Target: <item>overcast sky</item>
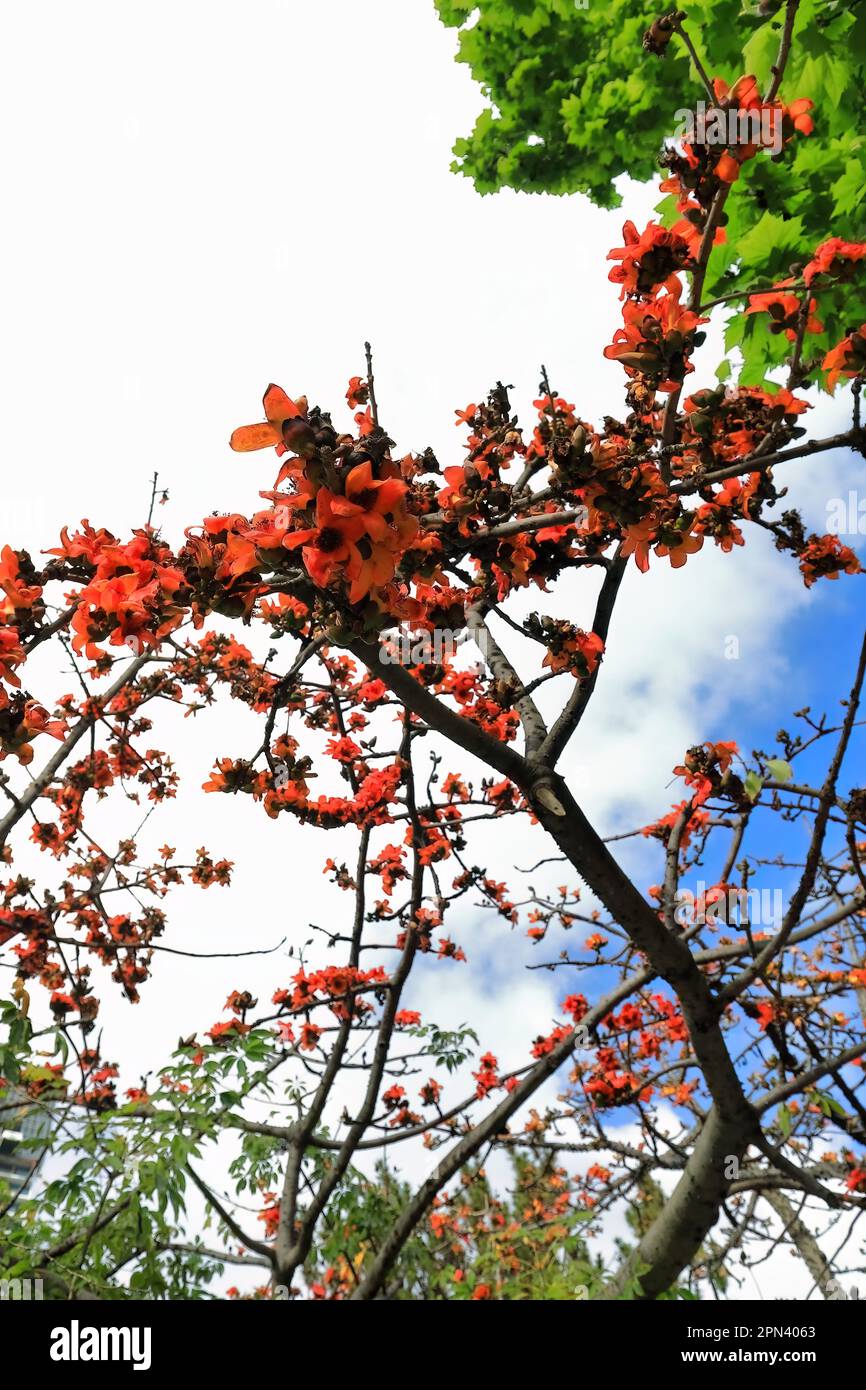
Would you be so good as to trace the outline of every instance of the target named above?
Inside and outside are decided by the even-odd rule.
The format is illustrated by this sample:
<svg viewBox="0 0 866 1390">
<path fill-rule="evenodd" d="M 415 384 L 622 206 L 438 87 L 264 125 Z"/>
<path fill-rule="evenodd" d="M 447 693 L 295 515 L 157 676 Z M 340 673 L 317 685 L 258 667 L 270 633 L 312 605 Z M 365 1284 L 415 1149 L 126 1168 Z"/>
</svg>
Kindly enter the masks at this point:
<svg viewBox="0 0 866 1390">
<path fill-rule="evenodd" d="M 82 516 L 122 534 L 145 519 L 153 471 L 172 496 L 159 518 L 172 543 L 209 510 L 251 510 L 274 476 L 274 455 L 235 456 L 226 443 L 233 427 L 259 418 L 262 391 L 271 379 L 349 422 L 343 394 L 349 376 L 363 371 L 363 339 L 374 344 L 380 414 L 402 451 L 432 445 L 445 465 L 462 457 L 453 411 L 480 397 L 497 378 L 514 384 L 514 404 L 528 422 L 541 364 L 586 419 L 622 411 L 621 370 L 600 355 L 620 318 L 605 259 L 626 214 L 642 225 L 654 202 L 652 190 L 624 184 L 625 209 L 603 213 L 584 200 L 503 194 L 482 198 L 449 168 L 452 141 L 470 127 L 481 102 L 429 0 L 293 0 L 44 3 L 5 9 L 0 84 L 8 197 L 4 229 L 1 540 L 38 551 Z M 749 737 L 815 690 L 801 670 L 790 624 L 837 636 L 840 654 L 853 607 L 842 583 L 807 592 L 761 536 L 731 559 L 709 549 L 689 563 L 685 582 L 656 562 L 650 575 L 629 574 L 593 711 L 568 760 L 578 793 L 603 834 L 644 822 L 669 808 L 672 765 L 695 739 Z M 238 862 L 235 889 L 177 894 L 167 941 L 188 949 L 230 950 L 307 939 L 309 921 L 336 921 L 347 901 L 321 877 L 334 845 L 319 832 L 242 814 L 252 807 L 197 792 L 215 756 L 250 752 L 251 724 L 236 710 L 183 726 L 178 762 L 187 782 L 179 801 L 154 821 L 154 842 L 178 845 L 180 858 L 202 843 Z M 472 971 L 453 966 L 444 997 L 440 973 L 420 971 L 413 1001 L 446 1024 L 480 1019 L 482 1043 L 516 1066 L 566 990 L 555 980 L 522 970 L 532 951 L 523 939 L 467 912 L 461 924 Z M 127 1084 L 166 1056 L 180 1032 L 211 1026 L 229 989 L 245 986 L 267 997 L 294 967 L 281 955 L 246 964 L 162 961 L 136 1010 L 104 988 L 103 1022 Z M 792 465 L 786 479 L 813 523 L 824 530 L 827 501 L 854 485 L 851 461 L 836 457 Z M 491 868 L 498 879 L 544 852 L 527 854 L 525 833 L 498 826 Z M 562 612 L 590 626 L 594 581 L 584 576 L 568 590 Z M 779 1256 L 769 1297 L 794 1296 L 802 1267 Z M 37 694 L 49 704 L 70 685 L 43 663 Z M 652 883 L 659 866 L 643 852 L 639 880 Z M 740 660 L 724 660 L 726 636 L 740 638 Z M 848 675 L 841 662 L 825 686 L 837 694 Z M 826 402 L 813 415 L 832 427 L 839 412 Z"/>
</svg>

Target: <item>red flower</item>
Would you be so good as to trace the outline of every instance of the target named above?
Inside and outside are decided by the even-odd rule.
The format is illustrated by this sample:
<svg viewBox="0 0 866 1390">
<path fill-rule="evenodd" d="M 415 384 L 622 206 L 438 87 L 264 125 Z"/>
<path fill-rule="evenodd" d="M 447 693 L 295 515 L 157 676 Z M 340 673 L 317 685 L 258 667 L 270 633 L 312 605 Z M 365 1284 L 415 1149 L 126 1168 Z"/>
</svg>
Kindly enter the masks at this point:
<svg viewBox="0 0 866 1390">
<path fill-rule="evenodd" d="M 822 369 L 828 372 L 827 389 L 832 392 L 840 376 L 851 378 L 861 375 L 866 369 L 866 323 L 845 338 L 825 355 L 822 364 Z"/>
<path fill-rule="evenodd" d="M 775 1008 L 773 1004 L 769 1002 L 764 1002 L 758 1005 L 757 1010 L 758 1023 L 762 1031 L 766 1031 L 768 1025 L 774 1021 L 775 1015 Z"/>
<path fill-rule="evenodd" d="M 369 399 L 369 384 L 359 376 L 354 376 L 350 379 L 346 397 L 347 403 L 351 409 L 366 405 Z"/>
<path fill-rule="evenodd" d="M 333 494 L 323 486 L 316 496 L 316 526 L 291 532 L 284 537 L 283 544 L 287 549 L 301 548 L 304 565 L 316 584 L 325 588 L 350 561 L 359 566 L 361 558 L 356 543 L 365 533 L 364 523 L 359 516 L 341 516 L 332 510 Z"/>
<path fill-rule="evenodd" d="M 632 294 L 647 298 L 662 288 L 672 291 L 680 284 L 678 273 L 690 265 L 692 258 L 688 242 L 674 230 L 669 230 L 656 223 L 649 222 L 643 233 L 639 235 L 633 222 L 627 221 L 623 227 L 624 246 L 609 251 L 608 260 L 616 260 L 621 263 L 610 270 L 608 279 L 622 286 L 621 297 Z"/>
<path fill-rule="evenodd" d="M 688 358 L 693 349 L 695 328 L 708 320 L 679 305 L 680 284 L 676 279 L 670 292 L 650 302 L 629 301 L 623 308 L 624 326 L 615 332 L 613 342 L 604 349 L 604 357 L 620 362 L 631 375 L 639 374 L 648 377 L 659 390 L 672 391 L 682 384 L 684 377 L 693 370 Z"/>
<path fill-rule="evenodd" d="M 422 1100 L 425 1105 L 434 1105 L 438 1104 L 441 1093 L 441 1084 L 431 1077 L 420 1089 L 419 1094 Z"/>
<path fill-rule="evenodd" d="M 807 98 L 801 98 L 782 108 L 784 116 L 793 126 L 796 131 L 806 135 L 811 134 L 814 129 L 814 123 L 809 113 L 814 107 L 812 100 Z"/>
<path fill-rule="evenodd" d="M 771 320 L 769 327 L 771 333 L 776 334 L 784 331 L 787 338 L 792 342 L 796 341 L 800 322 L 801 300 L 798 295 L 784 293 L 784 284 L 769 292 L 750 295 L 749 306 L 745 311 L 746 316 L 760 312 L 767 312 Z M 823 325 L 814 314 L 818 302 L 813 298 L 809 301 L 806 331 L 810 333 L 819 333 L 823 331 Z"/>
<path fill-rule="evenodd" d="M 291 422 L 301 419 L 304 413 L 299 403 L 292 401 L 281 387 L 270 384 L 264 394 L 263 403 L 266 421 L 260 423 L 237 428 L 231 435 L 230 446 L 233 450 L 245 452 L 274 446 L 279 456 L 289 451 L 298 452 L 294 442 L 303 443 L 301 436 L 312 435 L 308 427 L 293 427 Z"/>
<path fill-rule="evenodd" d="M 410 1010 L 401 1010 L 395 1016 L 394 1022 L 397 1027 L 406 1027 L 419 1025 L 421 1021 L 421 1016 L 418 1012 Z"/>
<path fill-rule="evenodd" d="M 276 1194 L 272 1192 L 263 1193 L 264 1201 L 269 1204 L 258 1214 L 257 1219 L 263 1222 L 265 1227 L 265 1235 L 269 1238 L 275 1235 L 279 1224 L 280 1212 L 280 1204 Z"/>
<path fill-rule="evenodd" d="M 380 480 L 373 479 L 372 466 L 369 460 L 354 467 L 346 478 L 345 496 L 332 495 L 330 500 L 332 512 L 339 517 L 358 517 L 362 519 L 364 531 L 373 541 L 384 541 L 394 536 L 393 521 L 390 525 L 387 519 L 398 511 L 407 491 L 407 486 L 402 480 L 391 478 Z"/>
<path fill-rule="evenodd" d="M 0 676 L 16 687 L 20 685 L 20 681 L 14 672 L 13 667 L 23 664 L 26 658 L 26 654 L 16 629 L 9 627 L 0 627 Z"/>
<path fill-rule="evenodd" d="M 838 278 L 844 276 L 849 277 L 853 270 L 855 263 L 866 257 L 866 243 L 849 243 L 838 237 L 833 237 L 822 243 L 816 250 L 812 259 L 803 270 L 803 278 L 807 286 L 811 286 L 813 279 L 820 275 L 832 275 Z"/>
<path fill-rule="evenodd" d="M 14 622 L 17 614 L 22 614 L 31 609 L 42 594 L 41 587 L 25 585 L 21 577 L 19 555 L 7 544 L 0 553 L 0 622 Z"/>
<path fill-rule="evenodd" d="M 306 1021 L 301 1027 L 300 1046 L 301 1050 L 311 1051 L 315 1050 L 322 1031 L 319 1027 Z"/>
<path fill-rule="evenodd" d="M 325 751 L 339 762 L 346 764 L 354 762 L 362 756 L 362 750 L 351 738 L 343 737 L 338 739 L 331 739 L 326 745 Z"/>
<path fill-rule="evenodd" d="M 856 1191 L 860 1189 L 866 1189 L 866 1168 L 854 1167 L 849 1174 L 846 1181 L 846 1186 L 849 1191 Z"/>
<path fill-rule="evenodd" d="M 820 537 L 812 535 L 799 557 L 799 565 L 806 587 L 810 587 L 820 578 L 836 580 L 840 573 L 855 575 L 863 572 L 859 559 L 853 550 L 843 544 L 837 535 L 827 535 Z"/>
</svg>

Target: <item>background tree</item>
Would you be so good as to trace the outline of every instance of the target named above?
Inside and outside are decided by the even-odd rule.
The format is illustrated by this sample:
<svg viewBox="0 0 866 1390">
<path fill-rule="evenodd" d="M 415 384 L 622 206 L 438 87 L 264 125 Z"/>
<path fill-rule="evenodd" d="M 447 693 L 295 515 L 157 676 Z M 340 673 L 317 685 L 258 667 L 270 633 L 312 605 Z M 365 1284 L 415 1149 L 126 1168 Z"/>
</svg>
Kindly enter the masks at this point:
<svg viewBox="0 0 866 1390">
<path fill-rule="evenodd" d="M 860 0 L 770 0 L 744 5 L 741 0 L 699 0 L 684 10 L 658 11 L 630 0 L 580 6 L 572 0 L 482 0 L 476 5 L 434 0 L 443 23 L 460 29 L 459 59 L 469 67 L 487 102 L 470 134 L 457 140 L 455 165 L 483 194 L 505 187 L 558 194 L 583 192 L 604 208 L 619 206 L 623 195 L 615 181 L 625 174 L 639 181 L 651 180 L 677 132 L 681 111 L 694 107 L 696 83 L 707 106 L 718 104 L 717 78 L 730 87 L 741 74 L 755 74 L 762 88 L 769 88 L 782 39 L 790 32 L 792 46 L 786 62 L 786 89 L 814 102 L 814 128 L 808 139 L 792 141 L 778 157 L 748 162 L 741 168 L 721 220 L 728 237 L 708 268 L 707 298 L 739 294 L 747 287 L 766 287 L 802 268 L 830 225 L 838 236 L 857 239 L 863 234 L 860 191 L 866 182 L 866 149 L 862 128 L 862 92 L 866 75 L 866 9 Z M 769 367 L 784 359 L 784 344 L 768 342 L 751 321 L 735 314 L 727 330 L 727 347 L 743 354 L 732 359 L 744 384 L 761 384 Z M 823 320 L 827 334 L 814 345 L 825 350 L 849 331 L 845 315 L 830 305 Z M 665 225 L 673 226 L 682 215 L 670 195 L 659 205 Z M 866 316 L 862 285 L 848 302 L 852 323 Z"/>
</svg>

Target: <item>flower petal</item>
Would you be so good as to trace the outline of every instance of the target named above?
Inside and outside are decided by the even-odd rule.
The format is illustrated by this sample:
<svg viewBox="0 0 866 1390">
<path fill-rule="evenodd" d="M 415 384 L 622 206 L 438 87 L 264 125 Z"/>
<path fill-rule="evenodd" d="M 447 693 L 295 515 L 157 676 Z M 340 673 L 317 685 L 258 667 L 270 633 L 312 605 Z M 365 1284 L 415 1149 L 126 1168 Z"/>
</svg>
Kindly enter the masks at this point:
<svg viewBox="0 0 866 1390">
<path fill-rule="evenodd" d="M 246 452 L 275 446 L 281 442 L 281 433 L 275 426 L 267 422 L 262 422 L 257 424 L 240 427 L 233 432 L 230 439 L 230 447 L 235 451 Z"/>
<path fill-rule="evenodd" d="M 295 418 L 300 414 L 298 407 L 281 387 L 270 383 L 263 398 L 263 404 L 267 420 L 281 429 L 283 420 Z"/>
</svg>

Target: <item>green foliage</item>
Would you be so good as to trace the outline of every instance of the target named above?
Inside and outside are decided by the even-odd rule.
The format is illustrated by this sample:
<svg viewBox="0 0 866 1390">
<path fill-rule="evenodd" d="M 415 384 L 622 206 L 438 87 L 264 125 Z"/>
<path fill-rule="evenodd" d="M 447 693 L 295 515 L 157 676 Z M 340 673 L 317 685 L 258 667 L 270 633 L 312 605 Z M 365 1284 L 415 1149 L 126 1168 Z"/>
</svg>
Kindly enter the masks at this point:
<svg viewBox="0 0 866 1390">
<path fill-rule="evenodd" d="M 667 7 L 608 0 L 580 9 L 570 0 L 481 0 L 477 7 L 434 0 L 443 23 L 460 27 L 459 60 L 468 64 L 488 103 L 470 136 L 456 141 L 456 169 L 473 179 L 482 194 L 504 187 L 561 194 L 581 191 L 602 207 L 616 207 L 622 200 L 614 181 L 624 174 L 645 182 L 658 173 L 657 156 L 666 138 L 674 136 L 680 112 L 705 96 L 682 41 L 675 35 L 661 58 L 642 50 L 642 34 Z M 746 163 L 727 205 L 727 244 L 713 255 L 704 298 L 721 297 L 745 286 L 765 288 L 803 263 L 830 234 L 860 241 L 864 233 L 860 193 L 866 183 L 866 137 L 860 131 L 866 75 L 866 3 L 862 0 L 801 0 L 795 21 L 794 40 L 779 98 L 786 103 L 805 96 L 815 101 L 813 135 L 794 137 L 776 160 L 764 153 Z M 740 0 L 692 0 L 684 22 L 706 71 L 731 83 L 743 73 L 754 72 L 765 90 L 778 52 L 785 6 L 745 4 Z M 772 339 L 761 316 L 733 318 L 727 344 L 743 357 L 741 381 L 759 384 L 789 346 L 783 337 Z M 866 317 L 866 300 L 846 286 L 844 301 L 838 294 L 820 304 L 825 333 L 808 339 L 809 355 L 823 353 Z M 660 205 L 665 223 L 677 220 L 672 198 Z"/>
<path fill-rule="evenodd" d="M 501 1301 L 582 1301 L 597 1296 L 604 1281 L 602 1264 L 590 1256 L 580 1228 L 592 1217 L 590 1212 L 565 1207 L 551 1215 L 550 1202 L 560 1192 L 551 1160 L 535 1162 L 525 1154 L 512 1154 L 513 1178 L 507 1195 L 495 1193 L 482 1166 L 474 1165 L 463 1173 L 457 1198 L 447 1205 L 448 1220 L 439 1229 L 434 1222 L 422 1221 L 405 1244 L 389 1278 L 386 1297 L 398 1301 L 467 1301 L 482 1296 Z M 304 1271 L 309 1284 L 327 1290 L 335 1272 L 344 1277 L 349 1265 L 359 1280 L 413 1195 L 411 1187 L 383 1162 L 378 1164 L 372 1177 L 353 1170 L 348 1173 Z"/>
<path fill-rule="evenodd" d="M 282 1138 L 245 1130 L 233 1122 L 252 1096 L 268 1105 L 277 1094 L 272 1075 L 285 1055 L 268 1030 L 255 1028 L 212 1046 L 180 1045 L 167 1069 L 148 1079 L 147 1099 L 86 1112 L 56 1084 L 56 1074 L 32 1061 L 32 1028 L 13 1003 L 1 1003 L 0 1020 L 7 1034 L 0 1053 L 21 1083 L 45 1088 L 35 1102 L 47 1116 L 51 1169 L 61 1174 L 12 1200 L 0 1184 L 0 1278 L 42 1277 L 46 1298 L 67 1299 L 84 1290 L 101 1298 L 200 1299 L 220 1296 L 228 1266 L 219 1254 L 238 1248 L 238 1238 L 209 1204 L 201 1236 L 188 1228 L 191 1173 L 201 1177 L 217 1149 L 231 1179 L 228 1205 L 239 1204 L 244 1223 L 255 1236 L 266 1234 L 255 1218 L 282 1186 L 287 1151 Z M 328 1296 L 334 1292 L 328 1269 L 357 1272 L 371 1259 L 412 1195 L 411 1187 L 381 1163 L 373 1178 L 351 1168 L 343 1175 L 321 1223 L 305 1272 L 309 1285 L 320 1279 Z M 483 1236 L 467 1250 L 466 1280 L 455 1282 L 453 1241 L 438 1237 L 425 1220 L 401 1253 L 389 1297 L 402 1298 L 470 1298 L 482 1275 L 504 1290 L 500 1244 Z M 532 1297 L 526 1279 L 543 1278 L 553 1289 L 573 1246 L 569 1232 L 577 1218 L 567 1212 L 553 1231 L 547 1223 L 520 1233 L 527 1253 L 539 1247 L 546 1263 L 509 1276 L 515 1297 Z M 421 1058 L 450 1072 L 471 1058 L 477 1038 L 469 1026 L 447 1031 L 432 1023 L 407 1029 Z M 303 1072 L 297 1082 L 279 1072 L 279 1107 L 272 1118 L 282 1123 L 303 1111 Z M 316 1185 L 334 1165 L 334 1151 L 313 1148 L 304 1160 Z M 492 1198 L 483 1174 L 472 1172 L 472 1201 L 483 1205 Z M 268 1286 L 269 1270 L 261 1269 L 260 1287 Z M 323 1123 L 318 1136 L 330 1137 Z"/>
</svg>

